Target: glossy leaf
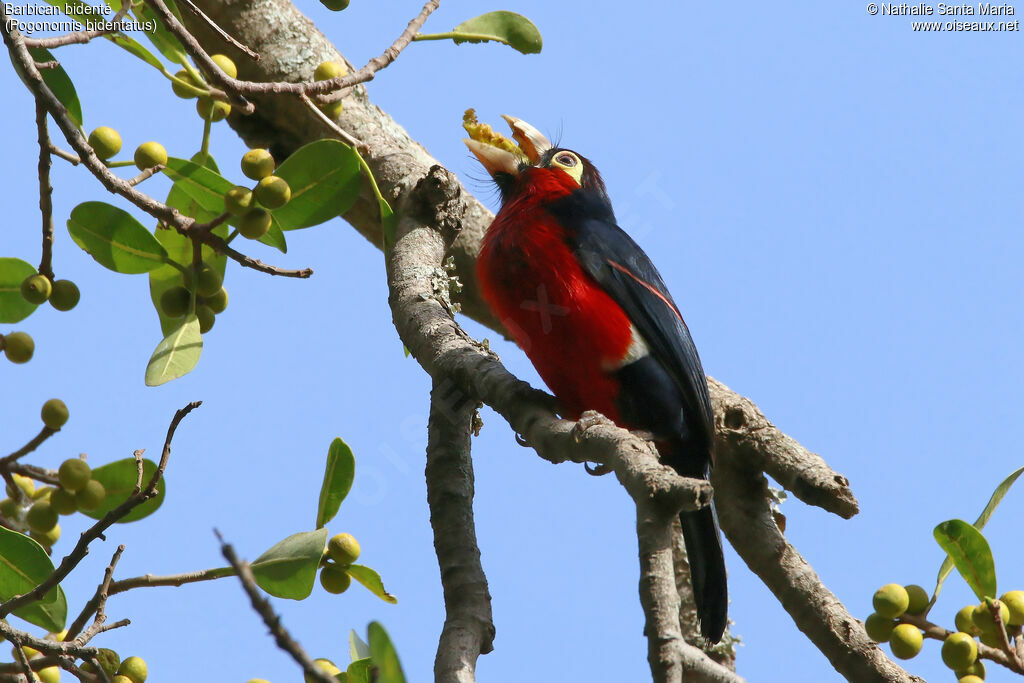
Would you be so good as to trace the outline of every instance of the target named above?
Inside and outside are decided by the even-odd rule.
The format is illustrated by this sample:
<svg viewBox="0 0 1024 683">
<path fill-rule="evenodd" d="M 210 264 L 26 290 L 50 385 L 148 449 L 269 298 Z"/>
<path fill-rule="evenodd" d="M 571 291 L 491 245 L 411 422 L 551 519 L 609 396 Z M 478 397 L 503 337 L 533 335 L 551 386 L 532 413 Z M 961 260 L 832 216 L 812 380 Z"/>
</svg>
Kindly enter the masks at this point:
<svg viewBox="0 0 1024 683">
<path fill-rule="evenodd" d="M 964 521 L 955 519 L 943 522 L 935 528 L 934 535 L 938 543 L 947 553 L 960 573 L 979 599 L 996 596 L 996 579 L 994 562 L 988 542 L 978 529 Z"/>
<path fill-rule="evenodd" d="M 336 140 L 322 139 L 305 145 L 288 157 L 277 169 L 275 174 L 287 181 L 291 189 L 291 200 L 273 213 L 284 231 L 305 228 L 325 222 L 349 210 L 358 196 L 361 184 L 360 164 L 357 153 L 351 148 Z"/>
<path fill-rule="evenodd" d="M 354 629 L 350 629 L 349 639 L 350 649 L 350 660 L 355 661 L 369 657 L 370 653 L 368 644 L 360 638 Z"/>
<path fill-rule="evenodd" d="M 0 526 L 0 602 L 29 592 L 45 580 L 54 570 L 54 565 L 41 545 L 27 536 Z M 39 600 L 13 612 L 14 615 L 34 625 L 52 632 L 58 632 L 64 628 L 67 611 L 66 597 L 58 585 Z"/>
<path fill-rule="evenodd" d="M 368 629 L 368 639 L 372 662 L 377 671 L 376 683 L 405 683 L 405 678 L 394 646 L 384 627 L 377 622 L 370 622 Z"/>
<path fill-rule="evenodd" d="M 397 225 L 397 217 L 386 200 L 381 197 L 378 201 L 381 218 L 381 222 L 384 248 L 385 254 L 389 253 L 394 244 Z"/>
<path fill-rule="evenodd" d="M 61 65 L 39 71 L 45 83 L 66 109 L 71 120 L 81 129 L 83 122 L 81 104 L 72 81 Z M 29 52 L 37 63 L 55 61 L 54 55 L 44 48 L 31 48 Z"/>
<path fill-rule="evenodd" d="M 542 48 L 542 37 L 537 27 L 526 17 L 516 13 L 502 10 L 485 13 L 460 24 L 452 30 L 454 43 L 495 41 L 505 44 L 524 54 L 540 53 Z"/>
<path fill-rule="evenodd" d="M 193 314 L 183 320 L 180 326 L 165 337 L 157 346 L 150 359 L 145 372 L 145 382 L 147 386 L 158 386 L 187 374 L 198 364 L 203 344 L 199 328 L 198 318 Z"/>
<path fill-rule="evenodd" d="M 347 668 L 346 674 L 348 683 L 372 683 L 371 673 L 372 659 L 368 656 L 365 658 L 357 659 L 352 661 Z"/>
<path fill-rule="evenodd" d="M 364 565 L 352 564 L 347 569 L 348 574 L 377 596 L 386 602 L 397 605 L 398 599 L 386 591 L 379 575 L 376 571 Z"/>
<path fill-rule="evenodd" d="M 328 523 L 337 513 L 341 504 L 349 492 L 354 479 L 355 461 L 350 447 L 341 438 L 335 438 L 329 448 L 325 473 L 319 498 L 316 525 L 318 529 Z"/>
<path fill-rule="evenodd" d="M 135 458 L 128 458 L 102 465 L 92 470 L 92 477 L 103 484 L 107 494 L 100 506 L 95 510 L 82 513 L 94 519 L 99 519 L 119 505 L 126 501 L 133 492 L 138 481 L 138 470 Z M 162 478 L 157 484 L 157 495 L 133 509 L 118 522 L 123 523 L 133 522 L 147 517 L 160 508 L 164 499 L 166 490 L 165 480 Z M 142 484 L 144 488 L 152 478 L 157 469 L 156 463 L 144 458 Z"/>
<path fill-rule="evenodd" d="M 139 20 L 148 39 L 166 59 L 176 64 L 183 64 L 188 60 L 187 55 L 177 38 L 164 27 L 163 23 L 149 6 L 143 4 L 132 10 L 132 14 Z M 166 2 L 169 8 L 176 9 L 172 2 Z"/>
<path fill-rule="evenodd" d="M 985 507 L 973 525 L 978 530 L 983 529 L 1010 488 L 1024 472 L 1024 466 L 1016 470 L 1007 477 L 997 486 Z M 951 557 L 947 555 L 942 564 L 939 571 L 936 584 L 930 604 L 934 604 L 941 591 L 943 583 L 954 566 Z"/>
<path fill-rule="evenodd" d="M 28 277 L 36 273 L 36 268 L 23 260 L 11 257 L 0 257 L 0 323 L 16 323 L 28 317 L 38 306 L 29 302 L 21 295 L 21 283 Z"/>
<path fill-rule="evenodd" d="M 92 201 L 80 204 L 73 209 L 67 224 L 70 235 L 76 243 L 102 265 L 116 272 L 133 274 L 148 272 L 163 265 L 167 258 L 166 252 L 154 236 L 133 217 L 122 209 L 102 202 Z"/>
<path fill-rule="evenodd" d="M 295 534 L 276 544 L 253 562 L 251 566 L 257 584 L 265 591 L 275 597 L 300 600 L 310 596 L 327 540 L 327 528 L 314 531 Z"/>
</svg>

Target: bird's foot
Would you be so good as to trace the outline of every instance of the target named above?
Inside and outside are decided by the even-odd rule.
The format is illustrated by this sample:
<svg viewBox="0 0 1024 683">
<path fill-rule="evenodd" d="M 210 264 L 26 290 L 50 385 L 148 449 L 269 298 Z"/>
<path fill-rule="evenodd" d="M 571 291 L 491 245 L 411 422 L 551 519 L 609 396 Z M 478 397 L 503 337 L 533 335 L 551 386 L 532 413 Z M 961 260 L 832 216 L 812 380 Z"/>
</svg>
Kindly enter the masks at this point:
<svg viewBox="0 0 1024 683">
<path fill-rule="evenodd" d="M 578 443 L 582 440 L 583 434 L 585 431 L 593 427 L 603 425 L 613 425 L 614 423 L 602 414 L 596 411 L 585 411 L 572 428 L 572 433 L 574 441 Z"/>
</svg>

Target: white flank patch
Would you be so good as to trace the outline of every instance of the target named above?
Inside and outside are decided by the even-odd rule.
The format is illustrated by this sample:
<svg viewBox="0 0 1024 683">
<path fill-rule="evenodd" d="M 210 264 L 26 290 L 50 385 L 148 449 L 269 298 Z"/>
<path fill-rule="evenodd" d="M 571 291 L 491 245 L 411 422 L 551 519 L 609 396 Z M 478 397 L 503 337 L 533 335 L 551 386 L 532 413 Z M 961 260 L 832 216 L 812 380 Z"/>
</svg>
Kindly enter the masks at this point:
<svg viewBox="0 0 1024 683">
<path fill-rule="evenodd" d="M 630 325 L 631 341 L 625 353 L 621 359 L 613 361 L 606 361 L 602 365 L 605 370 L 612 371 L 617 370 L 646 356 L 649 355 L 649 349 L 645 341 L 639 333 L 637 329 L 632 324 Z"/>
</svg>

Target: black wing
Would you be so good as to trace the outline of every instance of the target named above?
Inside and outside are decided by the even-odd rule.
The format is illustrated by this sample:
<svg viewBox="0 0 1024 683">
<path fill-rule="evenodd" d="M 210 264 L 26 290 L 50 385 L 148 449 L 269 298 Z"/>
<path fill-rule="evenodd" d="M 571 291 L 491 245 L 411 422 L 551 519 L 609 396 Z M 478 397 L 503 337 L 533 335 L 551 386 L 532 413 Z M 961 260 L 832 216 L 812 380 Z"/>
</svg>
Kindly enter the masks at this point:
<svg viewBox="0 0 1024 683">
<path fill-rule="evenodd" d="M 688 329 L 663 280 L 648 256 L 616 223 L 609 203 L 581 190 L 556 203 L 552 210 L 569 230 L 570 244 L 583 268 L 625 312 L 647 344 L 652 355 L 669 375 L 682 394 L 684 417 L 697 442 L 705 446 L 709 458 L 713 450 L 713 416 L 706 379 L 697 351 Z"/>
</svg>

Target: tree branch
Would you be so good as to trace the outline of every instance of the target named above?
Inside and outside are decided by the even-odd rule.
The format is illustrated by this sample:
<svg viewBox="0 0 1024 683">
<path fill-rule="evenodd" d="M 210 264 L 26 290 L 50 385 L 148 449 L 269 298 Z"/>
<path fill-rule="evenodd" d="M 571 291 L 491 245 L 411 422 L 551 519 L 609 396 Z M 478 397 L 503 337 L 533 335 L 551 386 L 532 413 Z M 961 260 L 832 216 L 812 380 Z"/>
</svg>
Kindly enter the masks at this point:
<svg viewBox="0 0 1024 683">
<path fill-rule="evenodd" d="M 473 516 L 474 479 L 470 437 L 477 404 L 449 380 L 435 381 L 432 389 L 428 434 L 426 473 L 427 495 L 446 608 L 446 618 L 439 641 L 434 667 L 435 683 L 474 683 L 475 667 L 478 656 L 492 651 L 495 631 L 487 582 L 481 563 Z"/>
<path fill-rule="evenodd" d="M 53 190 L 50 179 L 51 158 L 50 153 L 51 144 L 47 128 L 47 113 L 37 99 L 35 106 L 39 151 L 38 171 L 39 183 L 39 203 L 42 221 L 42 243 L 41 258 L 38 272 L 53 282 L 54 276 L 52 268 L 52 248 L 54 240 L 54 226 L 52 212 L 52 194 Z"/>
<path fill-rule="evenodd" d="M 828 659 L 835 669 L 848 680 L 859 683 L 888 682 L 923 683 L 923 679 L 910 675 L 889 658 L 867 635 L 861 622 L 852 617 L 838 599 L 821 582 L 814 570 L 785 538 L 777 525 L 768 501 L 767 481 L 759 471 L 749 469 L 742 460 L 719 458 L 712 472 L 717 510 L 722 528 L 731 544 L 747 565 L 769 588 L 800 629 Z M 716 435 L 716 447 L 724 446 L 730 435 L 718 431 Z"/>
</svg>

